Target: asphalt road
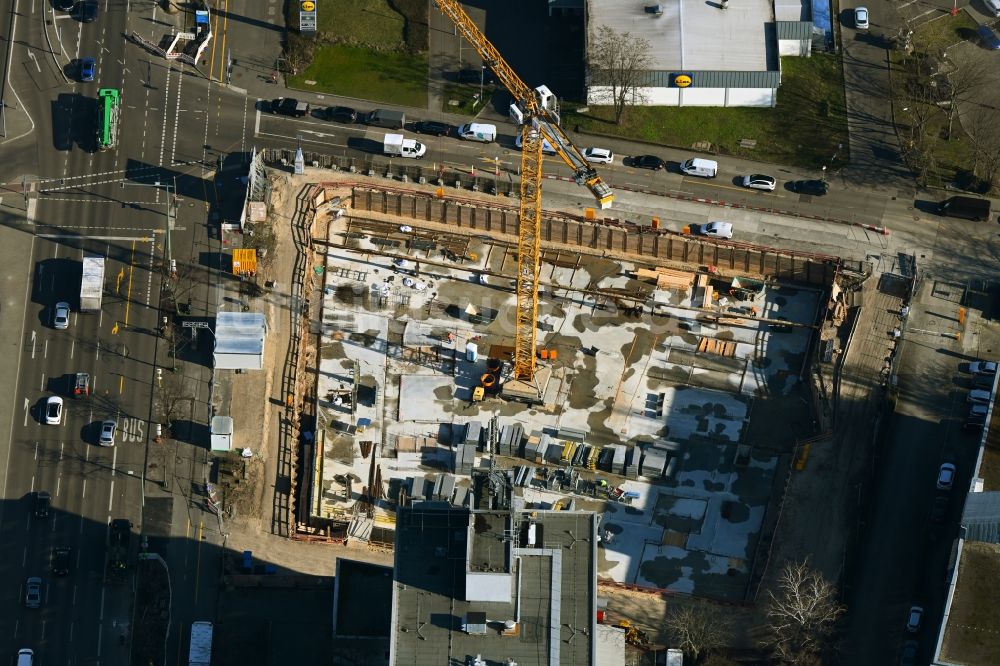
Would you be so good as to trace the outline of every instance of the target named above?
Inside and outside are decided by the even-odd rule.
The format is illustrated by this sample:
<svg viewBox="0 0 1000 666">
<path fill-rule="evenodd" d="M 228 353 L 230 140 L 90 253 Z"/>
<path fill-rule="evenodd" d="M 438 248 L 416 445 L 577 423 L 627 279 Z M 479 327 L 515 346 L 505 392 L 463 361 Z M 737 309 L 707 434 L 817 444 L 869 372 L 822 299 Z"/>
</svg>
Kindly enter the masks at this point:
<svg viewBox="0 0 1000 666">
<path fill-rule="evenodd" d="M 157 376 L 158 304 L 169 218 L 179 247 L 204 223 L 215 194 L 206 146 L 214 135 L 205 98 L 206 86 L 184 88 L 191 78 L 164 61 L 151 62 L 121 37 L 149 6 L 103 1 L 100 20 L 85 25 L 43 3 L 19 2 L 9 85 L 17 91 L 20 103 L 10 127 L 32 125 L 29 135 L 3 145 L 3 180 L 27 183 L 28 203 L 20 217 L 5 208 L 0 247 L 6 281 L 1 324 L 11 348 L 0 361 L 10 401 L 9 434 L 0 432 L 5 465 L 0 572 L 0 656 L 30 646 L 41 664 L 126 663 L 132 613 L 132 566 L 123 577 L 107 577 L 108 522 L 125 517 L 141 530 L 146 447 L 150 438 L 152 396 Z M 120 88 L 124 98 L 117 148 L 95 151 L 97 88 Z M 103 304 L 99 313 L 83 314 L 78 309 L 81 263 L 84 254 L 106 257 Z M 38 575 L 43 579 L 43 604 L 38 610 L 24 607 L 25 578 Z M 72 573 L 58 577 L 50 571 L 53 548 L 71 547 Z M 66 405 L 59 425 L 46 424 L 41 411 L 47 397 L 61 395 Z M 67 331 L 52 327 L 53 305 L 64 299 L 74 306 Z M 73 398 L 68 378 L 77 371 L 91 374 L 91 395 Z M 109 418 L 118 424 L 115 447 L 97 446 L 99 423 Z M 97 58 L 97 81 L 77 82 L 79 57 Z M 47 519 L 32 515 L 35 492 L 51 492 L 53 509 Z M 130 562 L 134 564 L 139 538 L 132 538 Z"/>
</svg>

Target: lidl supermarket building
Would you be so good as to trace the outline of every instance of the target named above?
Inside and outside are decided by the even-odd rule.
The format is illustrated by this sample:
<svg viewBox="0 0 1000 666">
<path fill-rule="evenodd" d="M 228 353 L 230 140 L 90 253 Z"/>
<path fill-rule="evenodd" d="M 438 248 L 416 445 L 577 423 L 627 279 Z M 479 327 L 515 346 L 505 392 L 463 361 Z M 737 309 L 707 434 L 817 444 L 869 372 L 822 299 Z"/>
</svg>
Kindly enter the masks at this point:
<svg viewBox="0 0 1000 666">
<path fill-rule="evenodd" d="M 626 32 L 649 41 L 651 68 L 644 73 L 645 83 L 633 103 L 642 105 L 771 107 L 776 104 L 781 78 L 780 55 L 809 56 L 814 38 L 823 39 L 822 31 L 817 37 L 811 21 L 805 20 L 811 13 L 810 5 L 786 0 L 729 0 L 723 10 L 721 0 L 585 0 L 584 8 L 588 39 L 592 41 L 600 26 L 608 26 L 619 33 Z M 607 104 L 610 98 L 610 88 L 602 85 L 602 71 L 591 66 L 588 72 L 588 104 Z M 590 54 L 592 44 L 588 40 L 587 49 Z"/>
</svg>

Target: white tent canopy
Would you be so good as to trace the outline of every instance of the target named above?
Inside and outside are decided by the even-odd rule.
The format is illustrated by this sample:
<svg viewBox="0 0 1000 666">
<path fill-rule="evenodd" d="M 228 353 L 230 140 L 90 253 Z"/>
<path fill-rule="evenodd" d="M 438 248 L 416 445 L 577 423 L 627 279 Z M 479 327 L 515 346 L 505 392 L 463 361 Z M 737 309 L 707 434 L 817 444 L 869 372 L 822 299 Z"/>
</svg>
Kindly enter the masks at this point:
<svg viewBox="0 0 1000 666">
<path fill-rule="evenodd" d="M 264 313 L 248 312 L 219 312 L 217 316 L 215 334 L 214 367 L 218 369 L 261 369 L 263 365 L 264 344 L 267 328 Z"/>
</svg>

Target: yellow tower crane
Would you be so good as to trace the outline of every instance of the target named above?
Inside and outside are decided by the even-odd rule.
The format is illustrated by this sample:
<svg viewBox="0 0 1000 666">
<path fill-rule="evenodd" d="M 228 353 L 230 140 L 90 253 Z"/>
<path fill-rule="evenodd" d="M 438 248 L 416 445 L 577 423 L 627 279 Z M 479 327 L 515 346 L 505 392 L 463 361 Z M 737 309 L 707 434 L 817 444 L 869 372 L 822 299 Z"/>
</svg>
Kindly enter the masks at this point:
<svg viewBox="0 0 1000 666">
<path fill-rule="evenodd" d="M 505 384 L 505 392 L 524 398 L 539 398 L 543 387 L 536 381 L 536 329 L 540 259 L 541 194 L 543 137 L 567 165 L 573 170 L 575 183 L 588 187 L 603 210 L 613 203 L 613 192 L 560 127 L 555 99 L 543 85 L 533 90 L 524 83 L 466 13 L 457 0 L 433 0 L 444 15 L 448 17 L 512 96 L 511 115 L 521 123 L 522 158 L 521 162 L 516 319 L 512 382 Z"/>
</svg>

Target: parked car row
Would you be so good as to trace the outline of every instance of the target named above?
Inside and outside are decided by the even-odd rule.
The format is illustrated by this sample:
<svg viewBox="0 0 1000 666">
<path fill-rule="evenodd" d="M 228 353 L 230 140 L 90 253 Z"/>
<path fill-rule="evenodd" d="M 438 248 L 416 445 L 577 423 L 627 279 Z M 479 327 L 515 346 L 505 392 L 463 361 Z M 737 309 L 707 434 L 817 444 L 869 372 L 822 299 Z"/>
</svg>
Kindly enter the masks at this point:
<svg viewBox="0 0 1000 666">
<path fill-rule="evenodd" d="M 984 427 L 989 408 L 989 404 L 992 399 L 994 382 L 997 371 L 997 363 L 990 361 L 975 361 L 968 364 L 967 369 L 968 373 L 972 375 L 971 380 L 972 387 L 966 396 L 966 400 L 969 405 L 969 410 L 963 428 L 967 430 L 979 430 Z"/>
</svg>

